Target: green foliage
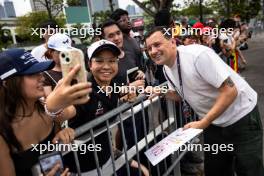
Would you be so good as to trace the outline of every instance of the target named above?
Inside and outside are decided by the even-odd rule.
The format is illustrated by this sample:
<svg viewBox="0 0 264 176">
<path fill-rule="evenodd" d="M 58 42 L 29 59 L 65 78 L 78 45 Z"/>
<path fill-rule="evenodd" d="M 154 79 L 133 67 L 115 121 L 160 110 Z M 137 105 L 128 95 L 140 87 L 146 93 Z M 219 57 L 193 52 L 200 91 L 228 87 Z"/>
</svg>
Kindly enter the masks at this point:
<svg viewBox="0 0 264 176">
<path fill-rule="evenodd" d="M 257 16 L 261 8 L 260 0 L 251 0 L 249 3 L 248 0 L 238 0 L 240 1 L 234 0 L 229 0 L 229 4 L 228 5 L 227 0 L 221 1 L 219 3 L 219 0 L 212 0 L 210 3 L 210 7 L 216 11 L 219 16 L 229 17 L 228 16 L 228 15 L 231 17 L 236 14 L 238 14 L 241 16 L 242 20 L 246 20 L 247 21 L 251 18 L 253 18 Z M 230 13 L 231 14 L 227 14 L 227 9 L 229 5 Z"/>
<path fill-rule="evenodd" d="M 184 8 L 182 11 L 181 9 L 181 14 L 185 16 L 195 17 L 196 15 L 196 17 L 200 15 L 200 9 L 199 4 L 193 3 L 188 6 L 190 7 Z M 209 8 L 211 7 L 205 7 L 203 4 L 203 13 L 204 15 L 208 14 L 212 14 L 213 13 L 213 9 Z"/>
<path fill-rule="evenodd" d="M 38 2 L 44 6 L 45 6 L 46 9 L 48 14 L 49 19 L 55 19 L 60 13 L 63 9 L 63 1 L 65 0 L 33 0 L 33 2 Z"/>
<path fill-rule="evenodd" d="M 94 23 L 98 25 L 97 26 L 105 21 L 110 17 L 111 13 L 111 12 L 112 11 L 109 10 L 105 11 L 95 12 L 92 16 L 94 20 Z"/>
<path fill-rule="evenodd" d="M 140 0 L 131 0 L 136 4 L 143 10 L 144 10 L 144 12 L 153 17 L 155 16 L 156 12 L 160 11 L 158 10 L 167 9 L 171 9 L 173 4 L 173 0 L 142 0 L 144 1 Z"/>
<path fill-rule="evenodd" d="M 19 37 L 23 40 L 34 41 L 32 42 L 40 41 L 40 36 L 36 35 L 32 35 L 34 31 L 32 28 L 39 28 L 42 23 L 50 19 L 47 13 L 48 12 L 39 11 L 41 12 L 32 12 L 20 17 L 18 17 L 17 26 L 16 32 Z M 58 24 L 59 27 L 63 27 L 65 23 L 65 18 L 62 16 L 60 16 L 55 19 L 55 20 Z M 39 30 L 38 31 L 39 33 Z"/>
<path fill-rule="evenodd" d="M 145 29 L 146 31 L 150 31 L 153 26 L 154 22 L 154 18 L 150 15 L 146 13 L 143 13 L 144 19 L 144 23 Z"/>
<path fill-rule="evenodd" d="M 260 0 L 255 0 L 251 1 L 248 5 L 245 0 L 241 0 L 240 3 L 234 3 L 233 1 L 231 8 L 232 6 L 231 10 L 232 8 L 232 14 L 240 14 L 243 19 L 250 20 L 248 19 L 253 18 L 258 15 L 258 13 L 260 10 L 261 9 Z"/>
<path fill-rule="evenodd" d="M 147 14 L 153 17 L 155 13 L 159 10 L 161 6 L 165 4 L 168 9 L 170 9 L 170 10 L 174 17 L 176 16 L 183 15 L 197 17 L 199 16 L 199 5 L 200 1 L 203 1 L 203 14 L 207 15 L 214 15 L 217 17 L 221 16 L 228 17 L 228 15 L 233 16 L 231 15 L 237 14 L 241 15 L 242 19 L 244 20 L 248 20 L 257 16 L 258 15 L 261 8 L 260 0 L 229 0 L 229 5 L 227 0 L 185 0 L 183 1 L 185 6 L 185 8 L 181 10 L 174 4 L 170 5 L 169 0 L 145 0 L 141 1 L 137 0 L 133 0 L 136 4 L 140 6 L 146 13 L 144 14 Z M 228 6 L 230 10 L 230 14 L 227 14 L 227 10 Z"/>
</svg>

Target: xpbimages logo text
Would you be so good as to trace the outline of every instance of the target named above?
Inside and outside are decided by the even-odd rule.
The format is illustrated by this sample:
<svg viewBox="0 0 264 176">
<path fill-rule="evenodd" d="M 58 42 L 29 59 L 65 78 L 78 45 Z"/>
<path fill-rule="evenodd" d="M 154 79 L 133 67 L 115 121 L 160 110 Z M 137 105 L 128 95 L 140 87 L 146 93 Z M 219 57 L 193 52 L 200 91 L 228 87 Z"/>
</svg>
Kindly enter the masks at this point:
<svg viewBox="0 0 264 176">
<path fill-rule="evenodd" d="M 59 28 L 57 24 L 56 27 L 57 28 L 53 28 L 48 25 L 48 27 L 46 28 L 31 28 L 32 34 L 31 32 L 32 37 L 34 35 L 40 36 L 38 37 L 43 38 L 45 34 L 46 35 L 52 35 L 56 33 L 61 33 L 66 34 L 73 37 L 75 36 L 81 38 L 86 38 L 87 36 L 102 35 L 101 28 L 95 28 L 95 29 L 91 27 L 73 28 L 75 27 L 61 28 Z"/>
<path fill-rule="evenodd" d="M 143 94 L 143 93 L 149 96 L 152 94 L 166 94 L 168 91 L 168 87 L 167 85 L 161 86 L 153 86 L 152 89 L 145 89 L 145 87 L 144 86 L 140 86 L 126 85 L 122 84 L 121 86 L 114 83 L 113 86 L 98 86 L 99 91 L 98 89 L 97 93 L 102 93 L 107 95 L 105 96 L 111 95 L 112 93 L 116 94 L 125 93 L 134 93 Z"/>
<path fill-rule="evenodd" d="M 234 30 L 233 28 L 224 29 L 226 28 L 206 28 L 206 27 L 202 29 L 200 28 L 182 28 L 181 26 L 177 26 L 173 28 L 163 28 L 164 32 L 164 35 L 168 35 L 173 37 L 172 38 L 180 36 L 188 36 L 193 35 L 197 36 L 204 35 L 211 36 L 212 38 L 216 38 L 220 36 L 222 34 L 226 34 L 232 37 Z"/>
<path fill-rule="evenodd" d="M 64 144 L 58 143 L 54 144 L 49 141 L 48 142 L 47 144 L 31 144 L 32 148 L 31 151 L 35 151 L 41 153 L 39 154 L 43 154 L 47 152 L 60 151 L 60 152 L 67 151 L 78 151 L 81 153 L 79 154 L 84 154 L 88 151 L 90 152 L 94 151 L 98 151 L 97 152 L 102 150 L 101 144 L 94 144 L 96 145 L 90 144 Z"/>
<path fill-rule="evenodd" d="M 182 152 L 186 151 L 199 152 L 209 152 L 213 154 L 218 154 L 220 152 L 230 152 L 234 151 L 234 145 L 232 144 L 209 144 L 203 143 L 205 144 L 198 144 L 188 143 L 190 144 L 185 144 L 181 146 L 179 150 Z"/>
</svg>

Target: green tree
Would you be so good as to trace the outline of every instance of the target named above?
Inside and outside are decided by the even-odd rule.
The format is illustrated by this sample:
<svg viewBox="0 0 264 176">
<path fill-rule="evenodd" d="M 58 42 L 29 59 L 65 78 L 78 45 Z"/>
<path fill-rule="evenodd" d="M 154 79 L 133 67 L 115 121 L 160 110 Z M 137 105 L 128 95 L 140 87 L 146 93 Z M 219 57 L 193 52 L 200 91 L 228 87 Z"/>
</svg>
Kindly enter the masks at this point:
<svg viewBox="0 0 264 176">
<path fill-rule="evenodd" d="M 192 4 L 191 4 L 187 7 L 182 10 L 181 9 L 181 14 L 185 16 L 196 16 L 196 17 L 200 15 L 200 9 L 199 4 L 194 3 Z M 208 14 L 212 14 L 213 13 L 213 9 L 212 9 L 209 7 L 207 7 L 203 5 L 203 13 L 204 15 Z"/>
<path fill-rule="evenodd" d="M 97 26 L 102 23 L 109 18 L 112 12 L 109 10 L 105 11 L 96 12 L 92 15 L 93 19 L 93 23 L 96 24 L 97 24 Z"/>
<path fill-rule="evenodd" d="M 61 13 L 59 12 L 62 12 L 64 6 L 63 4 L 63 0 L 33 0 L 33 3 L 36 2 L 40 3 L 42 5 L 46 8 L 48 14 L 48 18 L 50 19 L 54 19 L 56 17 Z"/>
<path fill-rule="evenodd" d="M 247 21 L 251 18 L 253 18 L 258 15 L 258 14 L 261 9 L 261 7 L 260 0 L 253 0 L 248 3 L 246 0 L 240 0 L 239 3 L 238 3 L 233 0 L 231 2 L 231 13 L 233 14 L 237 14 L 241 15 L 242 18 L 247 20 Z"/>
<path fill-rule="evenodd" d="M 141 2 L 138 0 L 131 0 L 134 2 L 143 10 L 149 15 L 153 17 L 154 17 L 156 13 L 160 10 L 164 9 L 168 9 L 170 10 L 173 6 L 173 0 L 143 0 L 143 2 Z"/>
<path fill-rule="evenodd" d="M 109 1 L 110 11 L 113 12 L 114 10 L 114 5 L 113 0 L 107 0 Z"/>
<path fill-rule="evenodd" d="M 238 14 L 243 18 L 241 19 L 249 21 L 250 18 L 252 18 L 256 17 L 261 9 L 261 7 L 260 0 L 250 0 L 252 1 L 244 0 L 212 0 L 211 5 L 212 9 L 214 9 L 219 15 L 227 17 L 230 17 L 236 14 Z"/>
<path fill-rule="evenodd" d="M 49 17 L 47 12 L 41 11 L 39 12 L 32 12 L 20 17 L 18 17 L 16 32 L 19 37 L 23 40 L 33 41 L 40 41 L 40 36 L 35 34 L 34 31 L 35 29 L 38 34 L 40 33 L 39 26 L 45 21 L 49 20 Z M 63 27 L 65 24 L 65 19 L 63 16 L 59 16 L 54 20 L 58 23 L 58 27 Z"/>
</svg>

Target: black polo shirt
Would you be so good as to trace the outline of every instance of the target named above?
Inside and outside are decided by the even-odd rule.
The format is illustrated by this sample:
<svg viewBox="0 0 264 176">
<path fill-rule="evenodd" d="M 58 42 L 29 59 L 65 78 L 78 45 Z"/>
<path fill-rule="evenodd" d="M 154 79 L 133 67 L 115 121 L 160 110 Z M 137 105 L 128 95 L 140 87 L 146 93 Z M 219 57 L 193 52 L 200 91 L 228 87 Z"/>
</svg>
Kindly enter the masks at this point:
<svg viewBox="0 0 264 176">
<path fill-rule="evenodd" d="M 117 107 L 118 100 L 119 98 L 119 94 L 115 94 L 112 92 L 111 96 L 106 96 L 106 94 L 99 91 L 100 90 L 96 82 L 93 77 L 91 79 L 93 91 L 90 95 L 91 99 L 85 104 L 76 106 L 77 113 L 75 118 L 71 119 L 69 122 L 69 126 L 74 129 L 99 117 L 109 111 Z M 107 131 L 106 131 L 101 134 L 95 137 L 95 144 L 101 144 L 102 150 L 97 153 L 100 166 L 104 165 L 110 157 L 110 152 L 108 136 Z M 92 151 L 88 151 L 84 154 L 80 154 L 81 150 L 78 154 L 78 157 L 80 162 L 81 170 L 82 172 L 86 172 L 91 170 L 96 169 L 95 159 L 94 158 L 94 154 Z M 73 156 L 72 152 L 64 157 L 64 162 L 67 167 L 69 167 L 71 172 L 76 172 Z M 106 123 L 102 123 L 93 129 L 94 131 L 99 128 L 106 126 Z M 86 145 L 93 144 L 90 140 Z M 114 117 L 110 119 L 110 122 L 114 120 Z M 113 86 L 113 82 L 111 82 L 110 86 Z M 89 135 L 89 130 L 88 133 Z"/>
</svg>

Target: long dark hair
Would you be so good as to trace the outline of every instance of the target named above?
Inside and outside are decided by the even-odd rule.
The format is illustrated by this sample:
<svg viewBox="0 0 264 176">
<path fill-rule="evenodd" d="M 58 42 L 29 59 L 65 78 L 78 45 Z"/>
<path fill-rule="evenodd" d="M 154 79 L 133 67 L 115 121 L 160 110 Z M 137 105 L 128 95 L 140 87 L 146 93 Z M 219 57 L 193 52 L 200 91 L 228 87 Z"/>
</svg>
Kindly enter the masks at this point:
<svg viewBox="0 0 264 176">
<path fill-rule="evenodd" d="M 17 109 L 22 106 L 22 118 L 23 118 L 28 115 L 26 114 L 28 113 L 26 109 L 27 103 L 25 97 L 23 97 L 22 88 L 23 77 L 19 76 L 20 77 L 12 77 L 4 81 L 0 87 L 0 134 L 4 139 L 8 145 L 11 151 L 13 149 L 17 151 L 22 151 L 22 146 L 20 142 L 16 137 L 14 133 L 14 131 L 12 127 L 12 123 L 16 117 Z M 36 107 L 40 115 L 44 112 L 44 110 L 43 106 L 40 101 L 36 101 L 34 109 Z"/>
</svg>

